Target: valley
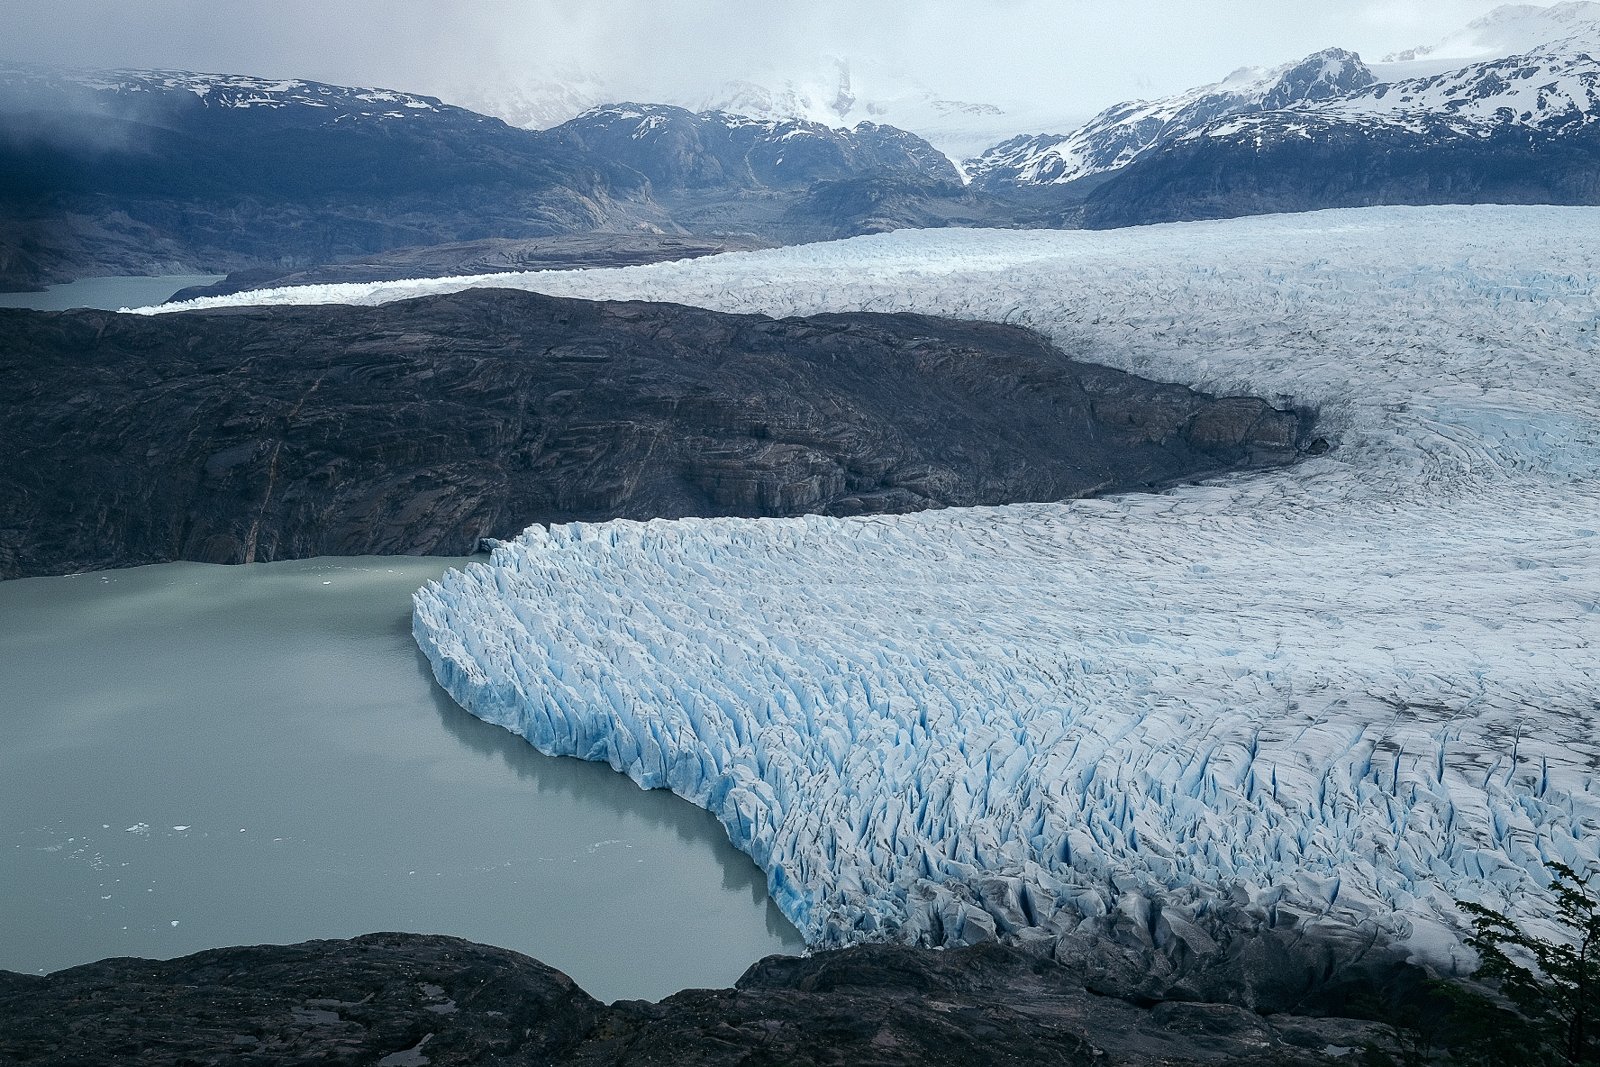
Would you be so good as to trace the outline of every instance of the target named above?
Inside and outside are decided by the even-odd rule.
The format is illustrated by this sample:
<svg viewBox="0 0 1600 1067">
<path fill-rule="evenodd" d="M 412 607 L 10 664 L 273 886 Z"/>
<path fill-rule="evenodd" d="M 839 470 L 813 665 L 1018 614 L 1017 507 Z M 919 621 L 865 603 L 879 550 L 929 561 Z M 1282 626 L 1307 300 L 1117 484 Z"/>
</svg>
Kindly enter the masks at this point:
<svg viewBox="0 0 1600 1067">
<path fill-rule="evenodd" d="M 720 24 L 585 10 L 544 26 L 571 63 L 512 71 L 494 51 L 524 31 L 453 0 L 426 0 L 346 41 L 350 65 L 233 34 L 249 63 L 200 38 L 89 51 L 81 68 L 0 44 L 0 290 L 0 523 L 0 843 L 0 1062 L 475 1063 L 1023 1063 L 1583 1066 L 1600 1052 L 1569 1007 L 1600 987 L 1583 945 L 1600 869 L 1600 252 L 1600 3 L 1393 11 L 1390 25 L 1336 11 L 1137 14 L 1148 34 L 1099 10 L 932 10 L 916 25 L 851 11 L 848 52 L 809 53 L 818 29 L 757 11 Z M 1578 947 L 1575 993 L 1554 969 L 1519 978 L 1495 944 Z M 449 16 L 425 64 L 401 30 Z M 929 78 L 934 52 L 961 47 L 947 92 Z M 456 25 L 484 54 L 447 71 Z M 316 23 L 330 42 L 349 29 L 344 8 Z M 773 47 L 731 55 L 757 24 Z"/>
</svg>

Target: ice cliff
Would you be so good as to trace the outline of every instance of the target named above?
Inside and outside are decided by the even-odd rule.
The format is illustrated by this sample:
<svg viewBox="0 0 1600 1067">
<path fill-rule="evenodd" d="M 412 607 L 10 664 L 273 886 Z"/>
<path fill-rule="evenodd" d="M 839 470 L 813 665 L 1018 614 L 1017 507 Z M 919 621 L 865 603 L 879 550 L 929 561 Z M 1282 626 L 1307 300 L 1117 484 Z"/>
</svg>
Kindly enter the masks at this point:
<svg viewBox="0 0 1600 1067">
<path fill-rule="evenodd" d="M 1460 957 L 1455 898 L 1483 900 L 1536 923 L 1551 863 L 1595 864 L 1600 823 L 1600 357 L 1600 210 L 1440 208 L 1363 210 L 1102 232 L 916 232 L 613 271 L 313 290 L 228 299 L 376 301 L 471 284 L 520 285 L 562 295 L 666 299 L 737 311 L 911 310 L 1027 322 L 1100 362 L 1195 386 L 1318 404 L 1335 450 L 1297 467 L 1151 495 L 853 520 L 696 520 L 537 528 L 417 594 L 414 630 L 448 692 L 475 714 L 520 733 L 544 751 L 606 761 L 646 787 L 667 787 L 713 812 L 768 873 L 772 895 L 813 945 L 888 938 L 930 943 L 1061 934 L 1118 914 L 1203 942 L 1192 922 L 1223 906 L 1269 923 L 1373 928 L 1439 963 Z"/>
</svg>

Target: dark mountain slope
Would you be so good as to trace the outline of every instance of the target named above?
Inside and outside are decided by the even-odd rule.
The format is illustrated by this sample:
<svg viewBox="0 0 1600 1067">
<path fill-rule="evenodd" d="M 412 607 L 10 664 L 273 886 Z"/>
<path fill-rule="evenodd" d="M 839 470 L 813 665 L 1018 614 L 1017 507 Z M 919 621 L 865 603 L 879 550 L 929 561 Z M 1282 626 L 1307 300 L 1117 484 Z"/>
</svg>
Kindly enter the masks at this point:
<svg viewBox="0 0 1600 1067">
<path fill-rule="evenodd" d="M 1347 122 L 1322 124 L 1313 136 L 1261 136 L 1270 124 L 1258 120 L 1237 132 L 1176 143 L 1113 175 L 1088 196 L 1081 219 L 1087 228 L 1109 228 L 1149 223 L 1379 205 L 1480 204 L 1600 205 L 1600 126 L 1560 135 L 1509 127 L 1466 138 L 1440 124 L 1431 134 L 1398 127 Z"/>
<path fill-rule="evenodd" d="M 307 83 L 150 72 L 70 77 L 10 70 L 0 76 L 0 246 L 33 250 L 34 282 L 55 280 L 83 271 L 142 273 L 166 263 L 222 269 L 269 264 L 306 265 L 388 248 L 491 236 L 520 237 L 652 224 L 662 220 L 641 176 L 626 168 L 565 154 L 526 131 L 425 97 Z"/>
<path fill-rule="evenodd" d="M 532 132 L 423 96 L 310 82 L 158 71 L 68 72 L 0 67 L 0 287 L 25 288 L 92 274 L 255 269 L 289 270 L 407 247 L 496 238 L 514 239 L 588 233 L 682 233 L 680 206 L 697 232 L 747 239 L 799 240 L 844 236 L 872 227 L 852 217 L 807 210 L 804 192 L 818 182 L 891 178 L 959 188 L 954 166 L 922 140 L 895 128 L 863 124 L 854 131 L 653 107 L 601 108 L 549 132 Z"/>
<path fill-rule="evenodd" d="M 909 178 L 930 182 L 960 183 L 955 167 L 922 139 L 892 127 L 863 123 L 848 132 L 801 120 L 761 120 L 720 112 L 695 113 L 667 105 L 623 104 L 593 109 L 542 135 L 583 154 L 627 166 L 649 178 L 656 195 L 710 189 L 806 188 L 814 183 L 867 176 Z"/>
</svg>

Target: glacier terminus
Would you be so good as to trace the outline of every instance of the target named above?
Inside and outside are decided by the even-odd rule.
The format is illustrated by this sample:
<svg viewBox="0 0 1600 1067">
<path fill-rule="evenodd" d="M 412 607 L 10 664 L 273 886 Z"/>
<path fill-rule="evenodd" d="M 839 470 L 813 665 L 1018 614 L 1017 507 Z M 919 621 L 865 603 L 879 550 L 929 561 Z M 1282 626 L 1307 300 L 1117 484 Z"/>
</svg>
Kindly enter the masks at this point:
<svg viewBox="0 0 1600 1067">
<path fill-rule="evenodd" d="M 773 897 L 813 947 L 886 939 L 929 945 L 1054 938 L 1113 928 L 1203 954 L 1224 924 L 1366 932 L 1437 966 L 1471 969 L 1455 900 L 1482 901 L 1540 929 L 1552 861 L 1584 869 L 1600 858 L 1600 209 L 1373 208 L 1102 232 L 922 231 L 616 270 L 289 290 L 222 298 L 221 303 L 392 299 L 472 285 L 519 286 L 559 295 L 670 300 L 736 312 L 915 311 L 1028 323 L 1077 357 L 1216 392 L 1245 392 L 1314 407 L 1333 449 L 1294 466 L 1143 495 L 854 519 L 713 519 L 536 527 L 415 595 L 414 633 L 443 685 L 463 707 L 550 752 L 606 762 L 646 788 L 667 788 L 710 811 L 766 872 Z"/>
</svg>

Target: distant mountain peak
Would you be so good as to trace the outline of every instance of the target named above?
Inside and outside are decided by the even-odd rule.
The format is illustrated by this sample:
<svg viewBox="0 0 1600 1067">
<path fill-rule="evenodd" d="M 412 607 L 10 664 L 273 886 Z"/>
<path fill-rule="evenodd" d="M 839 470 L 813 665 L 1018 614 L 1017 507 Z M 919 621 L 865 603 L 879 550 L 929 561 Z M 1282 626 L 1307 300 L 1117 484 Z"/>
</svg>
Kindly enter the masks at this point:
<svg viewBox="0 0 1600 1067">
<path fill-rule="evenodd" d="M 1501 6 L 1436 42 L 1384 56 L 1384 63 L 1404 63 L 1428 60 L 1478 60 L 1543 51 L 1600 51 L 1600 4 L 1589 0 L 1572 0 L 1549 6 L 1519 4 Z"/>
<path fill-rule="evenodd" d="M 999 144 L 964 165 L 971 180 L 989 184 L 1061 184 L 1123 168 L 1151 148 L 1213 122 L 1246 112 L 1286 108 L 1306 101 L 1328 99 L 1351 88 L 1371 84 L 1373 76 L 1357 54 L 1331 47 L 1299 61 L 1274 68 L 1241 68 L 1220 81 L 1157 100 L 1131 100 L 1108 108 L 1069 134 L 1021 136 Z"/>
<path fill-rule="evenodd" d="M 1274 86 L 1261 100 L 1261 108 L 1275 110 L 1302 103 L 1326 100 L 1361 90 L 1375 83 L 1377 78 L 1356 53 L 1337 48 L 1329 48 L 1313 54 L 1285 71 Z"/>
<path fill-rule="evenodd" d="M 1501 7 L 1434 45 L 1390 56 L 1375 72 L 1354 52 L 1331 47 L 1279 68 L 1237 70 L 1223 81 L 1154 101 L 1131 101 L 1108 108 L 1072 133 L 1018 137 L 999 144 L 964 165 L 974 182 L 992 186 L 1060 185 L 1120 170 L 1164 146 L 1214 137 L 1237 138 L 1263 143 L 1277 137 L 1313 137 L 1337 127 L 1346 130 L 1387 128 L 1426 137 L 1485 136 L 1494 131 L 1516 127 L 1556 136 L 1600 122 L 1600 2 L 1583 1 L 1544 7 L 1521 5 Z"/>
<path fill-rule="evenodd" d="M 180 106 L 208 111 L 238 111 L 319 116 L 319 121 L 369 120 L 378 121 L 404 120 L 421 115 L 450 117 L 460 121 L 499 123 L 494 119 L 443 103 L 439 98 L 384 88 L 343 86 L 302 79 L 288 79 L 167 69 L 83 69 L 0 63 L 0 97 L 60 102 L 73 97 L 79 105 L 96 103 L 120 108 L 145 105 Z"/>
<path fill-rule="evenodd" d="M 846 130 L 863 121 L 886 124 L 918 134 L 955 159 L 1027 126 L 996 103 L 955 99 L 911 77 L 879 65 L 864 64 L 847 57 L 828 57 L 814 72 L 798 77 L 775 74 L 760 80 L 730 80 L 689 102 L 693 110 L 743 114 L 765 119 L 804 120 Z"/>
<path fill-rule="evenodd" d="M 671 104 L 620 103 L 596 106 L 546 133 L 550 137 L 628 167 L 647 177 L 658 194 L 733 186 L 747 188 L 794 188 L 822 181 L 890 175 L 934 184 L 960 180 L 954 166 L 923 139 L 892 126 L 860 120 L 848 131 L 829 124 L 802 119 L 757 117 L 716 109 L 694 111 Z"/>
<path fill-rule="evenodd" d="M 1055 118 L 1051 113 L 1037 114 L 999 102 L 964 99 L 946 89 L 937 89 L 894 68 L 845 56 L 823 56 L 808 69 L 746 72 L 716 85 L 646 94 L 695 113 L 716 111 L 768 120 L 813 122 L 846 131 L 862 121 L 891 125 L 926 138 L 953 160 L 968 156 L 1001 139 Z M 503 76 L 441 90 L 442 98 L 524 128 L 547 130 L 576 117 L 590 108 L 640 96 L 637 89 L 622 91 L 590 72 L 570 71 L 533 77 Z"/>
</svg>

